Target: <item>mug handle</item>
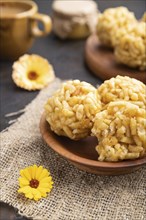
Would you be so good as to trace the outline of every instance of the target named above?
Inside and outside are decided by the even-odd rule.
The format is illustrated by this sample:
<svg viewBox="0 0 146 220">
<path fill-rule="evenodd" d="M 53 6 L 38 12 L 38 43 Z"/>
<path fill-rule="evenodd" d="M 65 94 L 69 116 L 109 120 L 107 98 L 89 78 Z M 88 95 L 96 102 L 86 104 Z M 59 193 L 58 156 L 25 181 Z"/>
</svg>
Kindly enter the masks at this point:
<svg viewBox="0 0 146 220">
<path fill-rule="evenodd" d="M 32 25 L 31 26 L 31 32 L 32 36 L 37 37 L 45 36 L 49 33 L 51 32 L 52 28 L 52 22 L 50 17 L 46 15 L 39 13 L 34 14 L 31 18 Z M 38 22 L 41 22 L 43 24 L 44 30 L 40 30 L 38 26 Z"/>
</svg>

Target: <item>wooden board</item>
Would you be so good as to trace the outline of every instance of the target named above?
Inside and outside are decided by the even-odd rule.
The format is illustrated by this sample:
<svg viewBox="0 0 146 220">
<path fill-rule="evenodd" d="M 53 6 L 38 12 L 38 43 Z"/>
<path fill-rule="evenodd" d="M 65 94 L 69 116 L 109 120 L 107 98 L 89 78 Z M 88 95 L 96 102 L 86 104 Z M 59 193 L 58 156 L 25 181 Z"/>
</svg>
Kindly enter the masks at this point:
<svg viewBox="0 0 146 220">
<path fill-rule="evenodd" d="M 137 69 L 133 69 L 121 64 L 119 64 L 116 62 L 113 50 L 106 47 L 102 46 L 98 39 L 96 35 L 92 35 L 87 39 L 85 49 L 85 59 L 88 66 L 91 71 L 97 76 L 103 80 L 110 79 L 111 77 L 115 77 L 118 75 L 124 76 L 128 76 L 134 78 L 135 78 L 145 83 L 146 83 L 146 71 L 140 71 Z"/>
</svg>

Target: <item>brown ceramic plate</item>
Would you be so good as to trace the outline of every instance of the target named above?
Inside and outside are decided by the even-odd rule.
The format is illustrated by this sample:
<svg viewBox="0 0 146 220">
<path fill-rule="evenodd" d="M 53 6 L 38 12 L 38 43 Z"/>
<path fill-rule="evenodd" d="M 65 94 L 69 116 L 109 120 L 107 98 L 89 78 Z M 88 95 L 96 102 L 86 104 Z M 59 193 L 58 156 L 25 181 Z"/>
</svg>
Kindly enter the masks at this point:
<svg viewBox="0 0 146 220">
<path fill-rule="evenodd" d="M 140 159 L 128 161 L 120 162 L 103 162 L 97 161 L 98 156 L 96 150 L 95 152 L 95 147 L 97 144 L 97 139 L 94 137 L 89 137 L 78 141 L 74 141 L 66 137 L 56 135 L 55 133 L 51 131 L 48 123 L 46 122 L 45 118 L 45 114 L 43 114 L 41 118 L 40 125 L 40 130 L 43 138 L 48 145 L 50 147 L 56 152 L 65 158 L 71 163 L 80 169 L 86 171 L 90 173 L 94 173 L 100 175 L 117 175 L 129 173 L 135 171 L 141 167 L 145 164 L 146 164 L 146 157 Z"/>
<path fill-rule="evenodd" d="M 92 34 L 94 35 L 89 36 L 89 37 L 86 42 L 85 49 L 85 59 L 88 66 L 91 71 L 97 76 L 103 80 L 106 80 L 112 78 L 110 77 L 115 77 L 118 75 L 124 76 L 128 76 L 139 80 L 145 83 L 146 83 L 146 71 L 141 71 L 137 69 L 133 68 L 133 69 L 125 65 L 119 64 L 116 61 L 113 50 L 103 46 L 98 39 L 96 35 Z"/>
</svg>

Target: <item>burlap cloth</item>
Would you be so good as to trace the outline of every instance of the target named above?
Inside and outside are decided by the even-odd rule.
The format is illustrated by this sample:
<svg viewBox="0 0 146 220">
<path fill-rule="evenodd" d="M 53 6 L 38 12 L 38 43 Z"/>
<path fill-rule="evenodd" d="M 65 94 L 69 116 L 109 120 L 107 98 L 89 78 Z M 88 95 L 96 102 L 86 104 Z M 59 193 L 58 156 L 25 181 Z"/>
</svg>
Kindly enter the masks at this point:
<svg viewBox="0 0 146 220">
<path fill-rule="evenodd" d="M 146 185 L 145 173 L 146 169 L 143 168 L 136 172 L 127 175 L 117 176 L 99 176 L 80 171 L 70 164 L 64 159 L 58 155 L 47 146 L 42 139 L 39 129 L 39 125 L 40 117 L 43 111 L 44 104 L 49 96 L 60 86 L 61 82 L 58 78 L 49 87 L 42 90 L 36 98 L 25 108 L 25 112 L 22 116 L 18 118 L 17 122 L 9 127 L 7 131 L 1 133 L 1 200 L 12 205 L 20 210 L 21 214 L 34 219 L 45 220 L 126 220 L 142 220 L 146 219 L 145 187 Z M 18 185 L 19 170 L 34 164 L 41 165 L 50 170 L 54 181 L 54 187 L 48 197 L 37 202 L 23 198 L 25 197 L 17 193 Z"/>
</svg>

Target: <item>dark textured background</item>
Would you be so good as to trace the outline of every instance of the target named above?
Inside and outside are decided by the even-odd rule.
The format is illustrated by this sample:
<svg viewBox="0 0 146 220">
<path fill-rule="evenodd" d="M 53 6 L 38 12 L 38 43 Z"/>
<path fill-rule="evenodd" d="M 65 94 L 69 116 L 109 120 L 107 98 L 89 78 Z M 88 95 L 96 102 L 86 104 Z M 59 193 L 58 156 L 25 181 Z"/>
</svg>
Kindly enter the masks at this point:
<svg viewBox="0 0 146 220">
<path fill-rule="evenodd" d="M 47 58 L 54 67 L 56 76 L 65 79 L 77 79 L 84 80 L 94 85 L 102 82 L 90 72 L 86 66 L 84 62 L 84 50 L 85 40 L 73 41 L 69 40 L 65 41 L 60 40 L 56 37 L 52 34 L 46 37 L 36 39 L 35 43 L 31 49 L 28 53 L 35 53 Z M 0 62 L 0 129 L 2 130 L 8 126 L 9 119 L 5 116 L 7 113 L 14 112 L 24 108 L 32 99 L 34 99 L 38 92 L 30 92 L 17 88 L 12 81 L 11 77 L 12 67 L 12 62 Z M 129 8 L 129 10 L 134 11 L 137 18 L 139 19 L 146 10 L 146 5 L 145 0 L 95 0 L 98 4 L 99 9 L 101 12 L 105 9 L 110 7 L 125 6 Z M 17 215 L 15 210 L 7 205 L 1 202 L 0 213 L 0 220 L 26 220 L 26 218 Z M 51 8 L 52 0 L 35 0 L 39 8 L 39 12 L 51 15 Z"/>
</svg>

